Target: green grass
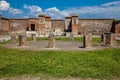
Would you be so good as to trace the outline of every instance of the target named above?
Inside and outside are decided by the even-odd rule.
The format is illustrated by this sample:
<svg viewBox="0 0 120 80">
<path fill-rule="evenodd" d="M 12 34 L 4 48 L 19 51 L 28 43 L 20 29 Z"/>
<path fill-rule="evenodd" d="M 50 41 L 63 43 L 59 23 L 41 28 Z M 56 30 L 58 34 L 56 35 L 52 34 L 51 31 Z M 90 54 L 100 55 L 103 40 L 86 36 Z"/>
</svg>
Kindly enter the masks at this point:
<svg viewBox="0 0 120 80">
<path fill-rule="evenodd" d="M 88 77 L 95 78 L 102 78 L 115 77 L 119 77 L 120 75 L 120 49 L 109 49 L 94 51 L 73 51 L 69 52 L 63 51 L 24 51 L 13 49 L 8 49 L 1 47 L 0 48 L 0 77 L 9 77 L 27 75 L 36 75 L 40 76 L 42 74 L 51 76 L 56 77 L 69 77 L 67 76 L 76 77 L 81 77 L 90 78 Z"/>
<path fill-rule="evenodd" d="M 8 41 L 0 42 L 0 44 L 7 44 L 11 42 L 9 39 Z"/>
<path fill-rule="evenodd" d="M 59 41 L 71 41 L 73 40 L 70 40 L 70 37 L 56 37 L 58 38 L 54 38 Z M 79 37 L 75 37 L 73 41 L 75 41 L 79 42 L 83 42 L 83 38 Z"/>
<path fill-rule="evenodd" d="M 48 38 L 44 37 L 39 37 L 41 38 L 36 38 L 37 42 L 38 41 L 48 40 Z M 32 38 L 27 38 L 27 41 L 32 41 Z"/>
<path fill-rule="evenodd" d="M 120 44 L 120 40 L 117 40 L 116 43 L 119 44 Z"/>
<path fill-rule="evenodd" d="M 59 41 L 71 41 L 70 38 L 71 37 L 56 37 L 55 39 Z M 73 41 L 82 42 L 83 42 L 83 38 L 81 37 L 75 37 Z M 101 42 L 101 39 L 99 38 L 93 38 L 92 40 L 95 42 Z M 37 41 L 46 40 L 48 40 L 48 38 L 37 38 Z M 28 41 L 32 41 L 32 38 L 27 38 Z"/>
</svg>

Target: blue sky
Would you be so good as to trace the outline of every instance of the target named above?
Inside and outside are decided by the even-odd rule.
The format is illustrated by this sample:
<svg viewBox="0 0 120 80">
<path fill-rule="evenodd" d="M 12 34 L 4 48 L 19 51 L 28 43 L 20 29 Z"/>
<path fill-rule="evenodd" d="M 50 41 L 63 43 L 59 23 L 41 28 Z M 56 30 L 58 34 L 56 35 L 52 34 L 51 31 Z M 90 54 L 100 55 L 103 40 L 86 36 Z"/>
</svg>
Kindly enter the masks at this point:
<svg viewBox="0 0 120 80">
<path fill-rule="evenodd" d="M 37 17 L 39 13 L 40 14 L 44 14 L 48 16 L 50 16 L 55 19 L 63 19 L 66 17 L 64 16 L 69 16 L 73 14 L 77 14 L 79 17 L 80 18 L 109 18 L 120 19 L 120 0 L 0 0 L 0 13 L 3 17 L 12 18 L 22 18 Z"/>
</svg>

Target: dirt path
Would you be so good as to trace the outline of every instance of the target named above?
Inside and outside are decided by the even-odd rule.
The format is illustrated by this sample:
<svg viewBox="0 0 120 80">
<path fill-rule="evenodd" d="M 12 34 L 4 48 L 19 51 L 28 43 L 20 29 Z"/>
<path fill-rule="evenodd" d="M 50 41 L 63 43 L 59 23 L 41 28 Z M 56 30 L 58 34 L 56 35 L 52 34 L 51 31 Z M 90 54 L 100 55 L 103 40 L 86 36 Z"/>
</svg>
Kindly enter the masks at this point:
<svg viewBox="0 0 120 80">
<path fill-rule="evenodd" d="M 86 50 L 98 50 L 108 48 L 113 48 L 113 47 L 107 47 L 101 45 L 103 44 L 98 44 L 98 46 L 94 46 L 90 48 L 83 48 L 83 43 L 79 42 L 75 42 L 71 41 L 67 42 L 68 41 L 56 41 L 56 45 L 55 48 L 47 48 L 48 44 L 48 42 L 46 41 L 28 41 L 26 46 L 18 47 L 18 45 L 17 47 L 18 43 L 14 44 L 4 44 L 2 45 L 3 47 L 14 48 L 25 50 L 58 50 L 71 51 Z M 115 49 L 116 48 L 120 48 L 120 46 L 114 46 Z"/>
</svg>

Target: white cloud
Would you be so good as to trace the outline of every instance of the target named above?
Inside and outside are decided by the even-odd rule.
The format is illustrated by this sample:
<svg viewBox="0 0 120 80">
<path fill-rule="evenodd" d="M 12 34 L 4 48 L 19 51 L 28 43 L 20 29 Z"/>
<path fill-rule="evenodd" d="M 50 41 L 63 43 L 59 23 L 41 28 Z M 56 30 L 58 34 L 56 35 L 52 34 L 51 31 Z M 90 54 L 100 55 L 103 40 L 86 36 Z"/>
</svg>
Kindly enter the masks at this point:
<svg viewBox="0 0 120 80">
<path fill-rule="evenodd" d="M 42 10 L 39 6 L 33 5 L 32 6 L 24 5 L 25 10 L 26 9 L 29 9 L 30 10 L 29 14 L 30 16 L 33 15 L 35 17 L 39 16 L 37 15 L 41 13 L 42 13 L 48 16 L 50 16 L 55 19 L 60 19 L 66 17 L 64 16 L 68 16 L 73 14 L 77 14 L 80 16 L 78 17 L 89 18 L 114 18 L 119 19 L 120 17 L 120 4 L 119 6 L 120 1 L 113 1 L 115 2 L 111 2 L 103 4 L 99 6 L 90 6 L 78 7 L 74 7 L 63 10 L 59 10 L 57 7 L 53 7 L 46 9 L 42 11 Z"/>
<path fill-rule="evenodd" d="M 117 6 L 116 5 L 120 6 L 120 1 L 113 1 L 115 2 L 111 2 L 107 3 L 101 5 L 104 6 L 115 6 L 113 5 Z"/>
<path fill-rule="evenodd" d="M 0 3 L 0 10 L 7 11 L 9 9 L 10 5 L 9 3 L 4 0 L 1 0 Z"/>
<path fill-rule="evenodd" d="M 10 8 L 9 11 L 10 13 L 15 14 L 22 14 L 24 12 L 22 10 L 18 9 Z"/>
<path fill-rule="evenodd" d="M 24 4 L 24 9 L 28 9 L 30 11 L 27 15 L 35 16 L 33 15 L 38 16 L 38 14 L 42 13 L 42 9 L 38 6 L 34 5 L 28 5 Z"/>
<path fill-rule="evenodd" d="M 85 16 L 89 18 L 88 14 L 89 15 L 92 15 L 94 19 L 95 18 L 96 18 L 100 16 L 100 17 L 105 18 L 116 18 L 116 19 L 120 18 L 120 1 L 116 1 L 114 2 L 106 3 L 99 6 L 93 6 L 79 7 L 70 8 L 65 11 L 69 12 L 70 14 L 74 14 L 75 13 L 79 15 L 79 16 L 83 15 L 87 15 Z"/>
<path fill-rule="evenodd" d="M 0 10 L 3 11 L 7 11 L 14 15 L 17 14 L 22 14 L 24 12 L 22 10 L 13 8 L 9 5 L 11 4 L 7 2 L 8 1 L 2 0 L 0 2 Z"/>
<path fill-rule="evenodd" d="M 55 7 L 53 7 L 51 8 L 46 9 L 46 11 L 53 11 L 58 12 L 60 10 Z"/>
<path fill-rule="evenodd" d="M 61 11 L 57 8 L 55 7 L 50 8 L 46 9 L 43 13 L 47 15 L 53 17 L 51 18 L 60 19 L 66 17 L 64 16 L 69 16 L 69 13 L 66 11 Z"/>
<path fill-rule="evenodd" d="M 42 11 L 41 7 L 40 7 L 36 5 L 28 5 L 24 4 L 24 9 L 28 9 L 29 11 L 27 15 L 28 16 L 32 17 L 36 17 L 40 14 L 42 14 L 40 13 L 44 14 L 48 16 L 52 16 L 51 17 L 56 19 L 60 19 L 64 17 L 69 15 L 70 14 L 65 11 L 60 11 L 58 8 L 54 7 L 46 9 L 43 11 Z"/>
</svg>

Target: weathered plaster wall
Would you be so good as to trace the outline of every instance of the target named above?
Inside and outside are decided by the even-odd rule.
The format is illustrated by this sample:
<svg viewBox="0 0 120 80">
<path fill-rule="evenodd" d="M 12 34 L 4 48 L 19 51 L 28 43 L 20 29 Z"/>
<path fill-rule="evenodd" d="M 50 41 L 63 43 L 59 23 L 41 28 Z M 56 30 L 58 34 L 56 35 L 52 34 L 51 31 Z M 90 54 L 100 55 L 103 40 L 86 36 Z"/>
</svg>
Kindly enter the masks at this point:
<svg viewBox="0 0 120 80">
<path fill-rule="evenodd" d="M 65 26 L 65 21 L 63 20 L 52 20 L 51 23 L 52 31 L 56 31 L 54 30 L 57 29 L 57 28 L 61 30 L 63 32 L 64 32 Z"/>
<path fill-rule="evenodd" d="M 98 34 L 106 32 L 110 32 L 112 28 L 114 19 L 79 19 L 78 25 L 79 31 L 78 30 L 79 34 L 83 34 L 84 31 L 91 32 L 94 34 Z"/>
<path fill-rule="evenodd" d="M 28 19 L 10 19 L 10 30 L 13 32 L 17 32 L 26 31 L 26 29 L 28 26 Z"/>
<path fill-rule="evenodd" d="M 1 24 L 0 29 L 7 31 L 9 31 L 9 20 L 4 18 L 1 18 Z"/>
</svg>

